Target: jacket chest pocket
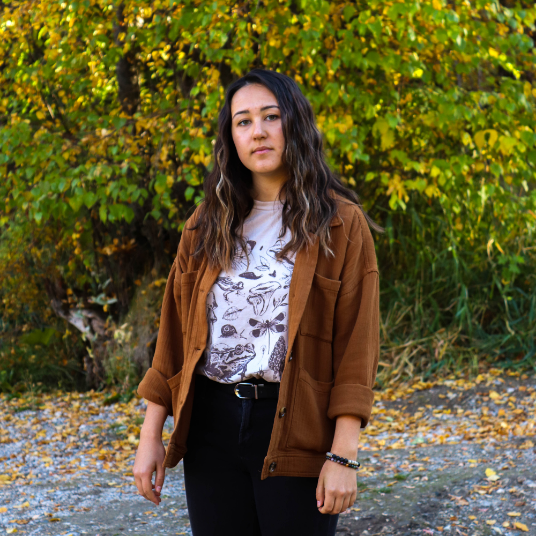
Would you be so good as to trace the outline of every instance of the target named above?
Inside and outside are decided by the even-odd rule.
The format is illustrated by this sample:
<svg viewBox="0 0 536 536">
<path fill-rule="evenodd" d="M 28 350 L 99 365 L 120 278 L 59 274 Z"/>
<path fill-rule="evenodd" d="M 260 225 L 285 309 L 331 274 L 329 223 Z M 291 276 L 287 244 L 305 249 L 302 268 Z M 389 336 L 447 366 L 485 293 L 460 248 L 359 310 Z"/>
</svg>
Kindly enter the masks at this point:
<svg viewBox="0 0 536 536">
<path fill-rule="evenodd" d="M 179 278 L 174 281 L 174 292 L 177 303 L 180 303 L 179 311 L 179 316 L 181 323 L 182 332 L 186 334 L 194 287 L 198 276 L 198 270 L 195 271 L 182 273 Z"/>
<path fill-rule="evenodd" d="M 334 314 L 337 297 L 342 281 L 329 279 L 315 273 L 313 279 L 311 288 L 300 325 L 300 334 L 313 337 L 326 342 L 332 342 Z"/>
<path fill-rule="evenodd" d="M 327 415 L 331 392 L 334 382 L 321 382 L 313 379 L 305 369 L 300 369 L 293 406 L 289 432 L 287 440 L 287 447 L 322 452 L 326 452 L 331 449 L 335 430 L 335 420 L 329 419 Z"/>
<path fill-rule="evenodd" d="M 176 423 L 176 415 L 178 415 L 179 397 L 180 385 L 183 371 L 181 371 L 167 380 L 167 382 L 172 394 L 172 407 L 174 419 Z"/>
</svg>

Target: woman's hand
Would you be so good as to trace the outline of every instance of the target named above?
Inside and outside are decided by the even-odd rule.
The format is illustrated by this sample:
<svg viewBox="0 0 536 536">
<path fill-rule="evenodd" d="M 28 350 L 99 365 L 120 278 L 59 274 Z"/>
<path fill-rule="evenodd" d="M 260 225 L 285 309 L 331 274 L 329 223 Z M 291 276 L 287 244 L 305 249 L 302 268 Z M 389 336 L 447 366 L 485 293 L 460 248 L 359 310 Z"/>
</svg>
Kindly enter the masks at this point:
<svg viewBox="0 0 536 536">
<path fill-rule="evenodd" d="M 162 430 L 167 417 L 167 412 L 166 408 L 153 402 L 148 401 L 146 413 L 140 434 L 140 440 L 137 451 L 133 469 L 133 473 L 138 491 L 144 497 L 158 506 L 161 500 L 160 494 L 165 478 L 165 469 L 161 466 L 165 457 L 165 448 L 162 441 Z M 155 483 L 153 492 L 152 475 L 155 470 L 156 472 Z"/>
<path fill-rule="evenodd" d="M 350 468 L 332 461 L 326 460 L 320 473 L 316 492 L 317 504 L 320 513 L 334 515 L 345 511 L 354 504 L 357 494 L 357 481 L 355 469 Z"/>
<path fill-rule="evenodd" d="M 327 459 L 322 468 L 316 490 L 317 506 L 321 513 L 339 514 L 354 504 L 357 494 L 357 479 L 355 470 Z M 337 417 L 331 452 L 352 460 L 357 458 L 361 418 L 350 415 L 342 415 Z"/>
<path fill-rule="evenodd" d="M 165 456 L 165 448 L 161 439 L 154 437 L 150 437 L 141 435 L 133 469 L 133 473 L 139 494 L 158 506 L 161 500 L 160 494 L 165 478 L 165 469 L 161 467 Z M 155 483 L 152 486 L 152 474 L 156 471 Z"/>
</svg>

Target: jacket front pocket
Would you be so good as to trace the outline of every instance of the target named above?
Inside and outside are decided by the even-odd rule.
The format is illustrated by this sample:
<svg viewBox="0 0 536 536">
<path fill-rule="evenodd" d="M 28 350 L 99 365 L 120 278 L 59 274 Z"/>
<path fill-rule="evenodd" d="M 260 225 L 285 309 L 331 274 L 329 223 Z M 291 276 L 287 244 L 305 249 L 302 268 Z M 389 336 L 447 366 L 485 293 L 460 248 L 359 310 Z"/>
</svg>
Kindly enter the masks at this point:
<svg viewBox="0 0 536 536">
<path fill-rule="evenodd" d="M 180 316 L 182 331 L 185 334 L 187 330 L 188 321 L 194 286 L 196 282 L 198 274 L 198 270 L 195 271 L 182 273 L 179 280 L 175 280 L 175 285 L 179 287 L 177 290 L 180 296 Z"/>
<path fill-rule="evenodd" d="M 317 273 L 315 273 L 303 316 L 300 325 L 300 331 L 301 335 L 311 336 L 326 342 L 331 342 L 333 334 L 333 326 L 335 307 L 339 289 L 341 285 L 341 281 L 326 278 Z"/>
<path fill-rule="evenodd" d="M 307 371 L 302 368 L 299 373 L 294 400 L 290 425 L 287 441 L 287 447 L 320 452 L 326 452 L 331 449 L 335 430 L 335 421 L 327 417 L 331 390 L 335 382 L 321 382 L 313 379 Z"/>
<path fill-rule="evenodd" d="M 168 385 L 171 391 L 172 397 L 172 408 L 173 412 L 174 420 L 176 420 L 176 416 L 178 413 L 179 398 L 180 386 L 182 374 L 182 368 L 181 371 L 167 380 Z"/>
</svg>

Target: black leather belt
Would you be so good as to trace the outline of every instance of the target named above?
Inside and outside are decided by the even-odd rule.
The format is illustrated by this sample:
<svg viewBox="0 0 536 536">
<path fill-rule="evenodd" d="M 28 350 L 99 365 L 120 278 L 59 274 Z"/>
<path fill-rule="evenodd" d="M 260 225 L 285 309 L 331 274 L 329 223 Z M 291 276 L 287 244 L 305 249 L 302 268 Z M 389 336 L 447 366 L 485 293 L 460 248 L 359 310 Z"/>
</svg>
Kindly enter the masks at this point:
<svg viewBox="0 0 536 536">
<path fill-rule="evenodd" d="M 256 378 L 248 381 L 229 384 L 214 381 L 203 375 L 199 375 L 201 380 L 208 384 L 212 387 L 226 391 L 235 395 L 239 398 L 244 399 L 275 398 L 279 397 L 280 382 L 267 382 Z"/>
<path fill-rule="evenodd" d="M 280 383 L 269 382 L 258 384 L 246 382 L 240 382 L 235 384 L 234 385 L 233 393 L 239 398 L 278 398 Z"/>
</svg>

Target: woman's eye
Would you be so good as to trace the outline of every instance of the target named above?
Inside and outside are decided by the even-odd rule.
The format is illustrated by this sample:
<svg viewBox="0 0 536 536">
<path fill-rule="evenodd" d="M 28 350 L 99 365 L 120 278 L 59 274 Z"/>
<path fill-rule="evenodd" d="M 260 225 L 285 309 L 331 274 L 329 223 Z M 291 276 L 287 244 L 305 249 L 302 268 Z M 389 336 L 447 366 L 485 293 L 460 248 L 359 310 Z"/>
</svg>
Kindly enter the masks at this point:
<svg viewBox="0 0 536 536">
<path fill-rule="evenodd" d="M 276 119 L 280 117 L 276 114 L 270 114 L 265 118 L 267 119 L 272 117 Z M 240 126 L 246 121 L 250 121 L 247 119 L 245 119 L 236 124 L 238 125 L 236 126 Z"/>
</svg>

